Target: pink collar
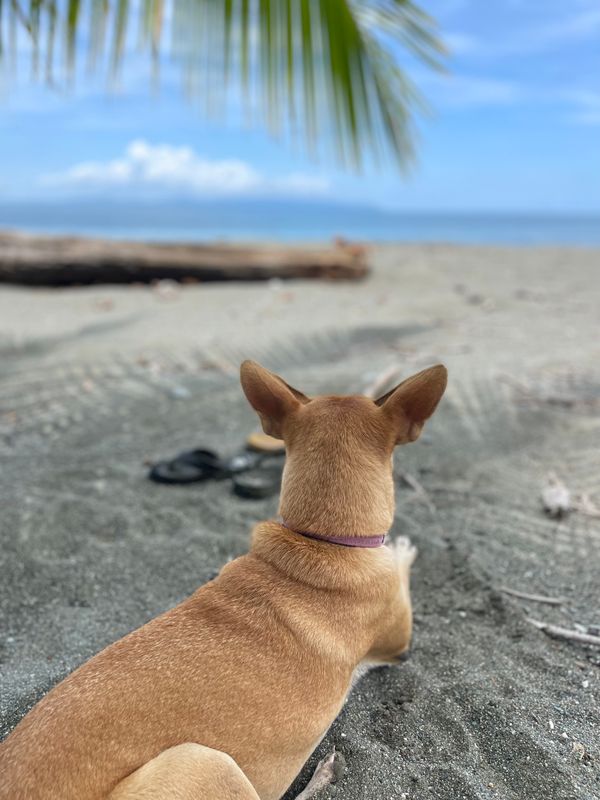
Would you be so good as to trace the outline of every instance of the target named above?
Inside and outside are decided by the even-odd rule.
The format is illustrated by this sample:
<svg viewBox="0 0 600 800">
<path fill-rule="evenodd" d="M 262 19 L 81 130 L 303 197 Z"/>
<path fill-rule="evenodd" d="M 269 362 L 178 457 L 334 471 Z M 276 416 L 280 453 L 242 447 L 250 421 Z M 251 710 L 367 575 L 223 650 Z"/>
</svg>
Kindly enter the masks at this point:
<svg viewBox="0 0 600 800">
<path fill-rule="evenodd" d="M 305 537 L 311 539 L 348 547 L 376 548 L 381 546 L 385 543 L 386 534 L 370 536 L 329 536 L 306 531 L 301 531 L 291 528 L 284 520 L 280 520 L 281 524 L 290 531 Z"/>
</svg>

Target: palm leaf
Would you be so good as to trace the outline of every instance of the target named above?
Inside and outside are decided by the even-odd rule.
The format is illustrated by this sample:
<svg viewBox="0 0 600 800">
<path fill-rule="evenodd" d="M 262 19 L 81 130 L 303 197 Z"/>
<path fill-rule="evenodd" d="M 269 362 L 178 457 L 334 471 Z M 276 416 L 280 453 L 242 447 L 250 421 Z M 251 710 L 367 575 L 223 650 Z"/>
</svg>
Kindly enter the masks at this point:
<svg viewBox="0 0 600 800">
<path fill-rule="evenodd" d="M 189 0 L 91 0 L 0 0 L 0 64 L 5 70 L 5 29 L 14 48 L 16 37 L 24 30 L 33 40 L 33 67 L 41 54 L 45 59 L 47 79 L 52 81 L 60 52 L 71 76 L 79 69 L 78 50 L 88 50 L 88 67 L 107 70 L 114 75 L 126 61 L 135 15 L 141 43 L 156 66 L 168 56 L 179 63 L 191 95 L 202 95 L 209 107 L 224 95 L 223 86 L 233 76 L 238 87 L 273 130 L 299 131 L 310 148 L 320 135 L 323 141 L 333 142 L 337 156 L 358 165 L 366 157 L 391 151 L 404 166 L 413 156 L 414 118 L 421 109 L 420 97 L 399 63 L 406 55 L 439 69 L 443 53 L 433 21 L 409 0 Z M 163 35 L 168 27 L 171 34 L 171 50 L 166 55 Z"/>
</svg>

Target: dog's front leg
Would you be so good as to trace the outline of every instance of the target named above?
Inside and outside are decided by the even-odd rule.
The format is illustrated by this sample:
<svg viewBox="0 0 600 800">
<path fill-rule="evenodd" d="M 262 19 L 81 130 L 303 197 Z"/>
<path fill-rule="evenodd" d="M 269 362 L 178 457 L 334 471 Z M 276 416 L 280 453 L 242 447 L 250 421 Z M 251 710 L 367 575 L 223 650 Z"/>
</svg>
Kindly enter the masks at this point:
<svg viewBox="0 0 600 800">
<path fill-rule="evenodd" d="M 395 663 L 406 659 L 409 650 L 412 632 L 412 611 L 410 595 L 410 569 L 418 552 L 407 537 L 400 537 L 389 545 L 393 552 L 397 570 L 396 580 L 391 590 L 390 603 L 381 622 L 381 628 L 377 635 L 373 645 L 365 660 L 372 664 Z"/>
</svg>

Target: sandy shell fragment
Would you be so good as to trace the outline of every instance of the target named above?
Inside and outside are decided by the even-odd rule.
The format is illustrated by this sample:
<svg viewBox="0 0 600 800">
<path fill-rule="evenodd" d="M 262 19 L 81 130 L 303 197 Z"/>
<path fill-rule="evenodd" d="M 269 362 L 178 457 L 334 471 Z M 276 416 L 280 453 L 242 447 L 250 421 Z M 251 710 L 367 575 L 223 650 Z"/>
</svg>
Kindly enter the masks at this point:
<svg viewBox="0 0 600 800">
<path fill-rule="evenodd" d="M 541 497 L 543 507 L 547 514 L 554 518 L 561 518 L 572 509 L 572 504 L 571 493 L 564 483 L 555 475 L 549 475 L 547 484 L 542 488 Z"/>
</svg>

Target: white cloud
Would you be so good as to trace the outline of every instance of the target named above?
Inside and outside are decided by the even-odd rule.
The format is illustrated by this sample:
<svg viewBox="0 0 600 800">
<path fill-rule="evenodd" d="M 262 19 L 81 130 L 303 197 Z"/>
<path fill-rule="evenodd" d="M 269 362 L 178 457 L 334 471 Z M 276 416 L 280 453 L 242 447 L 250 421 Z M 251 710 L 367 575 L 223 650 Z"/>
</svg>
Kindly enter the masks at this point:
<svg viewBox="0 0 600 800">
<path fill-rule="evenodd" d="M 62 172 L 43 175 L 41 181 L 44 185 L 65 189 L 96 192 L 113 189 L 126 189 L 130 191 L 153 191 L 198 196 L 205 195 L 234 196 L 258 194 L 297 195 L 324 194 L 330 186 L 324 177 L 301 173 L 292 173 L 276 176 L 267 176 L 243 160 L 235 159 L 212 160 L 199 155 L 191 147 L 162 144 L 154 145 L 140 139 L 130 142 L 122 157 L 104 162 L 90 161 L 76 164 Z"/>
<path fill-rule="evenodd" d="M 569 120 L 577 124 L 595 126 L 600 126 L 600 93 L 584 89 L 566 92 L 563 98 L 574 106 L 574 111 L 570 114 Z"/>
<path fill-rule="evenodd" d="M 495 35 L 493 40 L 474 36 L 464 31 L 450 31 L 442 36 L 452 54 L 459 56 L 473 56 L 491 59 L 520 55 L 525 56 L 555 50 L 556 48 L 574 44 L 595 38 L 600 31 L 600 8 L 587 6 L 580 10 L 575 11 L 564 17 L 535 25 L 529 24 L 522 30 L 517 27 L 501 36 Z"/>
</svg>

